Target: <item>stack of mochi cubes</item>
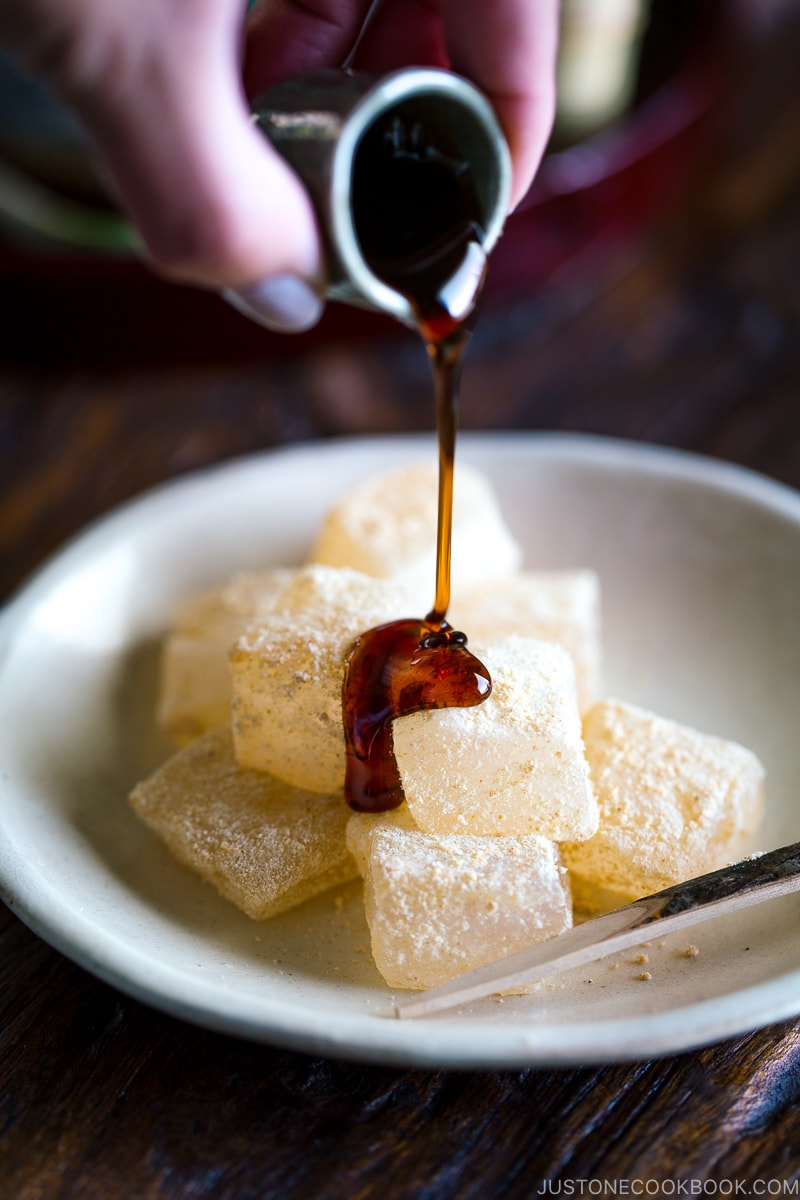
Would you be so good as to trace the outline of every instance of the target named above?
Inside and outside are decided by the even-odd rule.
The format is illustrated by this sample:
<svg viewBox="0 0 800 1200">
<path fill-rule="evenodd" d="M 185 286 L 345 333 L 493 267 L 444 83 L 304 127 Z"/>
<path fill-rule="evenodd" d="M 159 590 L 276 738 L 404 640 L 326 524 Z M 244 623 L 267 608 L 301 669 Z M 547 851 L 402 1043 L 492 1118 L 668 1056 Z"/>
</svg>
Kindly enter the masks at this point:
<svg viewBox="0 0 800 1200">
<path fill-rule="evenodd" d="M 394 720 L 393 742 L 406 802 L 384 814 L 353 813 L 344 801 L 345 751 L 341 697 L 346 658 L 359 633 L 390 620 L 425 615 L 432 599 L 437 515 L 437 468 L 425 462 L 388 471 L 354 487 L 327 513 L 306 564 L 243 574 L 180 605 L 164 647 L 158 718 L 182 749 L 131 794 L 133 808 L 177 856 L 252 917 L 264 920 L 360 874 L 375 963 L 391 988 L 423 989 L 565 931 L 578 913 L 600 912 L 732 860 L 761 821 L 764 769 L 750 750 L 601 695 L 600 588 L 592 570 L 527 571 L 488 481 L 474 469 L 457 466 L 453 516 L 451 624 L 467 633 L 470 647 L 491 671 L 492 693 L 477 707 L 424 711 Z"/>
</svg>

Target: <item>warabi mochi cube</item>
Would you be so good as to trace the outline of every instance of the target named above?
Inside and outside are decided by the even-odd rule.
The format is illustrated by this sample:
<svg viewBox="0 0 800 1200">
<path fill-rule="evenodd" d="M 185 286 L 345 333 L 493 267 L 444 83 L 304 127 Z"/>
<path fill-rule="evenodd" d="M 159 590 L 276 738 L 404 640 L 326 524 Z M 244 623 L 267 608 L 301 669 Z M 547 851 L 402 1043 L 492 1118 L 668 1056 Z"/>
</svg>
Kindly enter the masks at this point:
<svg viewBox="0 0 800 1200">
<path fill-rule="evenodd" d="M 188 596 L 178 607 L 162 650 L 157 716 L 161 725 L 177 743 L 183 744 L 207 730 L 229 721 L 232 692 L 228 659 L 230 649 L 249 623 L 272 608 L 278 595 L 287 585 L 293 573 L 288 567 L 239 573 L 224 585 Z"/>
<path fill-rule="evenodd" d="M 535 835 L 495 838 L 452 835 L 432 835 L 386 823 L 375 828 L 369 837 L 364 889 L 365 906 L 375 964 L 390 987 L 420 989 L 435 986 L 465 972 L 561 933 L 572 925 L 568 879 L 554 844 Z"/>
<path fill-rule="evenodd" d="M 299 569 L 274 611 L 249 627 L 236 644 L 230 658 L 233 687 L 232 720 L 237 760 L 242 766 L 267 771 L 295 786 L 326 793 L 343 787 L 345 775 L 345 746 L 342 713 L 342 689 L 346 659 L 356 637 L 368 629 L 391 620 L 414 615 L 407 590 L 394 581 L 378 580 L 352 570 L 313 565 Z"/>
<path fill-rule="evenodd" d="M 131 792 L 131 804 L 141 819 L 162 839 L 175 857 L 198 874 L 252 918 L 265 920 L 357 875 L 356 864 L 346 846 L 345 829 L 349 811 L 340 792 L 325 796 L 293 788 L 265 773 L 242 769 L 235 762 L 230 729 L 226 727 L 204 734 L 177 753 Z"/>
<path fill-rule="evenodd" d="M 433 600 L 438 510 L 438 467 L 435 461 L 410 464 L 373 476 L 352 488 L 330 509 L 322 525 L 311 555 L 311 561 L 352 568 L 379 578 L 402 576 L 414 589 L 417 610 L 427 612 Z M 521 550 L 504 521 L 491 483 L 479 472 L 460 463 L 455 467 L 451 561 L 451 585 L 453 592 L 464 592 L 488 579 L 501 578 L 520 568 Z"/>
<path fill-rule="evenodd" d="M 407 830 L 413 830 L 418 828 L 412 818 L 407 805 L 403 804 L 398 807 L 387 811 L 374 813 L 362 812 L 352 812 L 346 827 L 346 839 L 347 845 L 356 862 L 359 872 L 363 877 L 366 873 L 371 839 L 376 830 L 388 827 L 395 827 Z"/>
<path fill-rule="evenodd" d="M 585 839 L 597 831 L 598 815 L 583 748 L 573 662 L 565 650 L 554 644 L 513 636 L 474 651 L 489 669 L 493 681 L 490 698 L 473 708 L 453 708 L 421 712 L 397 719 L 393 726 L 394 748 L 406 800 L 413 820 L 424 832 L 493 836 L 538 834 L 554 841 Z"/>
<path fill-rule="evenodd" d="M 583 712 L 599 698 L 601 661 L 601 603 L 599 579 L 594 571 L 587 569 L 526 571 L 503 579 L 486 583 L 462 595 L 455 595 L 447 618 L 455 628 L 463 630 L 474 644 L 486 644 L 514 634 L 557 643 L 569 652 L 575 664 L 579 706 Z"/>
<path fill-rule="evenodd" d="M 712 736 L 629 704 L 608 700 L 593 707 L 584 720 L 584 734 L 587 756 L 600 810 L 599 832 L 583 844 L 563 846 L 564 858 L 572 876 L 576 906 L 589 912 L 610 908 L 727 864 L 746 851 L 746 838 L 758 829 L 762 815 L 764 768 L 754 753 L 739 744 Z"/>
</svg>

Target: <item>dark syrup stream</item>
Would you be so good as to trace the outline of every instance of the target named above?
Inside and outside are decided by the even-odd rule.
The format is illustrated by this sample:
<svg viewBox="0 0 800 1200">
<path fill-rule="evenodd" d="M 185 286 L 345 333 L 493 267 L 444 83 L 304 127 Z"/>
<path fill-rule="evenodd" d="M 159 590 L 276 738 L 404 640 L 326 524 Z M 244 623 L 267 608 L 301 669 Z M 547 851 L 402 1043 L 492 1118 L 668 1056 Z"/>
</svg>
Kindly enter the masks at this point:
<svg viewBox="0 0 800 1200">
<path fill-rule="evenodd" d="M 486 260 L 474 197 L 465 164 L 454 163 L 432 147 L 421 145 L 416 126 L 410 130 L 397 118 L 367 138 L 354 167 L 370 171 L 370 189 L 354 186 L 354 195 L 368 195 L 368 204 L 353 213 L 364 253 L 374 272 L 409 299 L 433 367 L 439 451 L 439 485 L 435 599 L 431 612 L 423 619 L 401 619 L 370 630 L 358 637 L 348 657 L 343 688 L 343 713 L 347 753 L 345 792 L 349 805 L 359 811 L 385 811 L 400 805 L 404 798 L 393 749 L 392 722 L 396 717 L 425 709 L 474 706 L 488 697 L 492 686 L 488 671 L 468 649 L 465 634 L 450 628 L 445 618 L 449 606 L 453 484 L 460 365 L 485 276 Z"/>
</svg>

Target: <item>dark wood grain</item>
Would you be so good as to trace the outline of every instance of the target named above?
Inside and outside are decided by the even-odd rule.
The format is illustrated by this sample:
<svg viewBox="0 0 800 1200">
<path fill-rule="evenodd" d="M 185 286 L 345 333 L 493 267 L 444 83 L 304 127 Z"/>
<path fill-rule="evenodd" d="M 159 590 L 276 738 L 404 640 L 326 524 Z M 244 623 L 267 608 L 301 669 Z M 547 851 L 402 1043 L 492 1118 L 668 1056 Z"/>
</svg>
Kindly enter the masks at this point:
<svg viewBox="0 0 800 1200">
<path fill-rule="evenodd" d="M 681 1180 L 800 1180 L 800 1022 L 790 1021 L 690 1054 L 655 1061 L 566 1070 L 468 1073 L 397 1070 L 315 1058 L 197 1030 L 143 1006 L 99 982 L 38 940 L 6 909 L 0 909 L 0 1196 L 12 1198 L 278 1198 L 282 1199 L 531 1197 L 545 1180 Z M 589 261 L 576 261 L 543 292 L 487 312 L 472 347 L 465 374 L 462 413 L 464 427 L 581 430 L 658 442 L 741 463 L 800 488 L 800 91 L 796 77 L 800 40 L 793 24 L 770 47 L 752 52 L 718 114 L 714 156 L 689 197 L 657 228 Z M 240 454 L 310 438 L 432 428 L 428 364 L 413 338 L 389 332 L 355 344 L 340 336 L 303 344 L 304 351 L 204 365 L 75 364 L 12 362 L 0 372 L 0 596 L 5 597 L 66 538 L 109 508 L 168 478 Z"/>
</svg>

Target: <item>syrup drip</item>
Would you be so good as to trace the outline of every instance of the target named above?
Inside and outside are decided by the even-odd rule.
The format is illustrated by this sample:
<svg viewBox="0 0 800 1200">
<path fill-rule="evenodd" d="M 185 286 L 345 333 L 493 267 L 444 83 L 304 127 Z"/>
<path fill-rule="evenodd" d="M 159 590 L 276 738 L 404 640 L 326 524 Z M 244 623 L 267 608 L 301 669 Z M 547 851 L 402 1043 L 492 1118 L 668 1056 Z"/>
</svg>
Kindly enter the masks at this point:
<svg viewBox="0 0 800 1200">
<path fill-rule="evenodd" d="M 477 704 L 489 694 L 491 683 L 487 669 L 466 648 L 466 636 L 442 623 L 436 632 L 418 618 L 391 622 L 368 631 L 357 640 L 348 661 L 344 695 L 345 726 L 347 733 L 347 770 L 346 793 L 350 806 L 359 811 L 383 811 L 399 806 L 404 798 L 394 753 L 391 722 L 394 718 L 421 710 Z"/>
<path fill-rule="evenodd" d="M 355 171 L 370 170 L 371 189 L 354 186 L 354 195 L 369 195 L 369 204 L 353 213 L 363 251 L 373 270 L 409 299 L 433 369 L 438 438 L 439 480 L 435 599 L 425 620 L 411 618 L 391 622 L 363 633 L 356 641 L 347 660 L 343 690 L 343 714 L 347 754 L 345 792 L 349 805 L 359 811 L 385 811 L 400 805 L 404 798 L 393 748 L 392 722 L 396 717 L 427 709 L 474 706 L 487 698 L 492 687 L 488 670 L 467 648 L 467 637 L 445 621 L 450 599 L 453 480 L 460 368 L 485 276 L 486 260 L 468 168 L 423 142 L 417 125 L 408 130 L 397 116 L 389 126 L 370 135 L 356 160 Z"/>
</svg>

